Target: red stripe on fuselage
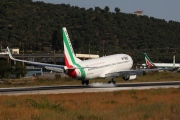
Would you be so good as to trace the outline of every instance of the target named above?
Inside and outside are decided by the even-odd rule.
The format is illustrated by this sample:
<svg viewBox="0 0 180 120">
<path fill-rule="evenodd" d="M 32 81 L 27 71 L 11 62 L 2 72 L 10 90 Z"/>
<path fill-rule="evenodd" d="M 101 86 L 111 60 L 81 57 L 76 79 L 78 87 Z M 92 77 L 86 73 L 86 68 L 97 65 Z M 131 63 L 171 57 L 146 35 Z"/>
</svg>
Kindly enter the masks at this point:
<svg viewBox="0 0 180 120">
<path fill-rule="evenodd" d="M 77 75 L 75 69 L 68 69 L 67 74 L 69 77 L 75 78 Z M 66 55 L 64 55 L 65 64 L 67 67 L 68 68 L 73 68 L 73 66 L 69 64 L 68 60 L 67 59 Z"/>
<path fill-rule="evenodd" d="M 74 70 L 76 69 L 68 69 L 67 74 L 69 77 L 75 78 L 77 75 L 76 71 Z M 67 66 L 67 68 L 73 68 L 73 66 L 69 64 L 68 60 L 67 59 L 66 55 L 64 56 L 65 62 L 65 66 Z"/>
</svg>

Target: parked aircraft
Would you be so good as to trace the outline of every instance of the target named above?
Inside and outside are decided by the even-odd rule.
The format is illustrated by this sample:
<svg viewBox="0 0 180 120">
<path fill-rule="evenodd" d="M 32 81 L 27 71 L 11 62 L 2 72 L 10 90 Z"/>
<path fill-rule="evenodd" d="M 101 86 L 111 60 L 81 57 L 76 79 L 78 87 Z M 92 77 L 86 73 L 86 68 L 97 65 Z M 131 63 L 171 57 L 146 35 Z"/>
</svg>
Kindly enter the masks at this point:
<svg viewBox="0 0 180 120">
<path fill-rule="evenodd" d="M 160 69 L 141 69 L 143 70 L 138 69 L 134 70 L 132 69 L 133 63 L 132 57 L 126 54 L 118 54 L 106 56 L 94 59 L 85 60 L 83 61 L 77 58 L 74 53 L 73 48 L 71 44 L 70 39 L 68 35 L 67 31 L 65 27 L 63 27 L 62 32 L 63 35 L 64 51 L 65 56 L 64 57 L 65 61 L 65 65 L 59 65 L 43 63 L 29 61 L 13 58 L 8 47 L 7 47 L 9 55 L 12 60 L 23 62 L 31 64 L 43 66 L 51 70 L 55 70 L 56 71 L 61 70 L 63 69 L 66 74 L 70 77 L 80 80 L 81 80 L 83 85 L 85 84 L 87 85 L 89 84 L 89 80 L 97 78 L 107 78 L 112 79 L 108 82 L 114 84 L 116 83 L 114 79 L 120 76 L 125 80 L 131 80 L 135 79 L 138 75 L 142 75 L 144 71 L 156 71 Z"/>
<path fill-rule="evenodd" d="M 149 68 L 172 68 L 169 70 L 176 69 L 180 68 L 180 64 L 179 63 L 175 63 L 175 56 L 173 56 L 173 62 L 171 63 L 153 63 L 147 55 L 146 53 L 142 53 L 144 54 L 144 58 L 145 64 L 143 64 L 143 66 L 147 66 Z"/>
</svg>

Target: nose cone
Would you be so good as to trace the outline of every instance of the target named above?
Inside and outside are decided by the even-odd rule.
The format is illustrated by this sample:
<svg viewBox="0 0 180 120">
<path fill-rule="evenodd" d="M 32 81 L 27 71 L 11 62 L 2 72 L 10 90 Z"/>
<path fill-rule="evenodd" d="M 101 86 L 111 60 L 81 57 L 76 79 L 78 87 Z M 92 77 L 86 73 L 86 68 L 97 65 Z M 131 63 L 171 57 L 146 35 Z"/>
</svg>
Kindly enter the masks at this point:
<svg viewBox="0 0 180 120">
<path fill-rule="evenodd" d="M 131 68 L 133 65 L 133 60 L 130 55 L 129 57 Z"/>
</svg>

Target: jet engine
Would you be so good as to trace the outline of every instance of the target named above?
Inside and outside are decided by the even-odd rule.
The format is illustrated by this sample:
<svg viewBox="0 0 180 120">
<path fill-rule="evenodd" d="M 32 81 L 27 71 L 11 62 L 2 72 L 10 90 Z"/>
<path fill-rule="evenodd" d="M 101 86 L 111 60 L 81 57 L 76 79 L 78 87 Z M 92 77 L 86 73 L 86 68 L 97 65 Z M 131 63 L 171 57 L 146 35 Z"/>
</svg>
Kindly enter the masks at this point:
<svg viewBox="0 0 180 120">
<path fill-rule="evenodd" d="M 127 75 L 122 77 L 125 81 L 132 80 L 136 79 L 137 75 Z"/>
</svg>

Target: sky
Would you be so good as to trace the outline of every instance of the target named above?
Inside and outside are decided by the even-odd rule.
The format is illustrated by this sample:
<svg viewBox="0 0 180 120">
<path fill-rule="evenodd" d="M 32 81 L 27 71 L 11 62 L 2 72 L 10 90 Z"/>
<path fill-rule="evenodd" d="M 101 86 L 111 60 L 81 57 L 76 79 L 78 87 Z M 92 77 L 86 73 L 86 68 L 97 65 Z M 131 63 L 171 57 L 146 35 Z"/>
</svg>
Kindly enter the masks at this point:
<svg viewBox="0 0 180 120">
<path fill-rule="evenodd" d="M 126 13 L 132 13 L 137 10 L 142 10 L 144 14 L 150 17 L 158 18 L 159 19 L 163 19 L 167 21 L 171 20 L 175 21 L 180 22 L 180 0 L 32 0 L 35 1 L 42 1 L 46 3 L 61 4 L 69 4 L 72 6 L 76 6 L 83 7 L 87 9 L 90 8 L 99 7 L 103 9 L 104 9 L 105 6 L 108 6 L 110 9 L 110 11 L 114 12 L 115 7 L 116 7 L 120 8 L 121 12 Z"/>
</svg>

